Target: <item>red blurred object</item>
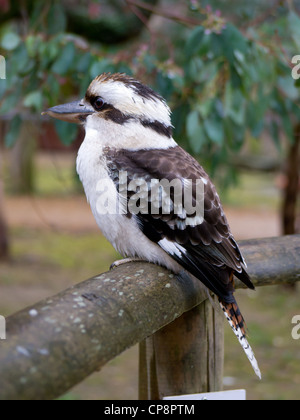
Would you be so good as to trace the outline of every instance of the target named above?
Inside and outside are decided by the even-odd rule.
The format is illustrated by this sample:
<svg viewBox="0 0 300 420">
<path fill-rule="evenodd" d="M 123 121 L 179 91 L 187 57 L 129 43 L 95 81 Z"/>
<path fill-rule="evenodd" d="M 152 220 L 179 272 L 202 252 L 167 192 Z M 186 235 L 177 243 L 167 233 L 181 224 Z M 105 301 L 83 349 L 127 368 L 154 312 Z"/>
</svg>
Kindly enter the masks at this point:
<svg viewBox="0 0 300 420">
<path fill-rule="evenodd" d="M 0 0 L 0 8 L 3 12 L 7 12 L 8 11 L 10 7 L 10 3 L 9 0 Z"/>
<path fill-rule="evenodd" d="M 88 9 L 88 14 L 91 19 L 99 17 L 99 16 L 101 13 L 101 5 L 92 2 L 92 3 L 89 4 Z"/>
<path fill-rule="evenodd" d="M 84 132 L 81 130 L 79 130 L 78 135 L 75 141 L 69 146 L 63 145 L 56 132 L 53 124 L 49 123 L 43 123 L 43 127 L 41 131 L 41 134 L 38 140 L 38 146 L 39 150 L 48 151 L 77 151 L 79 148 L 84 138 Z"/>
</svg>

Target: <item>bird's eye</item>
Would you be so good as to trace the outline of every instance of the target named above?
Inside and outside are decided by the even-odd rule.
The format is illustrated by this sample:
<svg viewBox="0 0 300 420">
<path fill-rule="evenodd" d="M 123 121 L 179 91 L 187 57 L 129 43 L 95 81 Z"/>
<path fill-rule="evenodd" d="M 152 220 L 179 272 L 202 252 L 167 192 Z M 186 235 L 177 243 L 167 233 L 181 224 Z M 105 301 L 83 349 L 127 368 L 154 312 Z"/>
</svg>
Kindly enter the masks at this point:
<svg viewBox="0 0 300 420">
<path fill-rule="evenodd" d="M 92 104 L 96 111 L 100 111 L 103 107 L 105 103 L 104 102 L 102 98 L 101 97 L 97 97 L 93 102 L 93 104 Z"/>
</svg>

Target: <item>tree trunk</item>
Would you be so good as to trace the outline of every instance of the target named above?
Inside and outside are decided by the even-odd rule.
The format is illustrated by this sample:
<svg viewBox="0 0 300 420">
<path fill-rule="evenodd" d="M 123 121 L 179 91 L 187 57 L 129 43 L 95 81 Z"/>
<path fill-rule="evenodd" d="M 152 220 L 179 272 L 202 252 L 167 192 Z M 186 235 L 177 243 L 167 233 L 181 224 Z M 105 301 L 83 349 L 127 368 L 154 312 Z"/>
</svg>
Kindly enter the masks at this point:
<svg viewBox="0 0 300 420">
<path fill-rule="evenodd" d="M 290 148 L 287 163 L 286 175 L 287 179 L 287 184 L 284 191 L 284 196 L 282 214 L 283 234 L 288 235 L 297 233 L 296 232 L 297 208 L 297 204 L 299 192 L 299 188 L 300 178 L 299 174 L 300 168 L 300 125 L 296 125 L 294 133 L 295 133 L 295 140 L 294 144 Z"/>
<path fill-rule="evenodd" d="M 4 197 L 3 184 L 1 177 L 2 176 L 2 172 L 1 157 L 0 159 L 0 261 L 3 260 L 8 259 L 9 255 L 9 248 L 8 231 L 5 219 L 4 217 L 3 206 Z"/>
<path fill-rule="evenodd" d="M 38 134 L 38 127 L 32 122 L 24 120 L 19 137 L 12 151 L 10 167 L 10 188 L 13 193 L 18 194 L 32 194 L 34 190 L 34 154 L 36 147 L 36 141 Z"/>
<path fill-rule="evenodd" d="M 287 160 L 286 171 L 286 176 L 287 182 L 285 187 L 284 194 L 282 212 L 282 233 L 285 235 L 291 235 L 297 233 L 297 223 L 298 219 L 297 212 L 297 206 L 299 191 L 300 175 L 299 177 L 300 165 L 300 124 L 294 128 L 294 144 L 290 146 L 290 148 Z M 287 289 L 294 291 L 296 287 L 295 283 L 282 286 Z"/>
</svg>

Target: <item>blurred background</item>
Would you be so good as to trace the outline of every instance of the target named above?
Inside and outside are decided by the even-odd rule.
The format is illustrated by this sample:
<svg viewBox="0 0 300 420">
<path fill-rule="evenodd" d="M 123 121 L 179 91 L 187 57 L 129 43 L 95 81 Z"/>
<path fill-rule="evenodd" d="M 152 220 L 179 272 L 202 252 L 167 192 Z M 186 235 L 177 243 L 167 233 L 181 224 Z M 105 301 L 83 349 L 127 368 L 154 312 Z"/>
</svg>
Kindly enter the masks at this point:
<svg viewBox="0 0 300 420">
<path fill-rule="evenodd" d="M 0 74 L 0 314 L 5 316 L 107 270 L 118 256 L 98 230 L 75 172 L 76 153 L 85 135 L 80 127 L 41 117 L 41 112 L 51 106 L 82 97 L 92 79 L 102 72 L 126 72 L 150 85 L 165 97 L 172 109 L 176 140 L 198 159 L 216 183 L 236 239 L 270 237 L 300 232 L 299 178 L 300 164 L 300 73 L 295 56 L 300 55 L 300 1 L 192 0 L 64 0 L 60 1 L 0 0 L 0 55 L 5 58 L 6 67 Z M 300 314 L 299 287 L 260 287 L 255 294 L 239 290 L 237 298 L 250 330 L 250 338 L 261 366 L 264 380 L 258 383 L 231 330 L 226 328 L 224 389 L 246 388 L 249 399 L 300 399 L 300 342 L 291 338 L 292 316 Z M 137 359 L 138 348 L 129 350 L 69 392 L 63 399 L 137 399 Z"/>
</svg>

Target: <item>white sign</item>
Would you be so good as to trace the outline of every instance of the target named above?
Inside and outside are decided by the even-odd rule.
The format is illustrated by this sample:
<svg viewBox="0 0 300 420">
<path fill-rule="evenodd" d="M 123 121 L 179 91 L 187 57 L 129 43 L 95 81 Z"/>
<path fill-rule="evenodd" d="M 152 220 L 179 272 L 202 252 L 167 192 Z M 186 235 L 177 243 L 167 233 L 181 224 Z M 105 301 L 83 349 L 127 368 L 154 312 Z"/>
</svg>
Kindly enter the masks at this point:
<svg viewBox="0 0 300 420">
<path fill-rule="evenodd" d="M 231 391 L 216 392 L 197 394 L 183 395 L 179 396 L 165 397 L 164 400 L 185 400 L 216 401 L 220 401 L 224 400 L 231 401 L 246 401 L 246 391 L 244 390 L 233 390 Z"/>
<path fill-rule="evenodd" d="M 299 74 L 300 66 L 300 55 L 297 55 L 292 58 L 292 64 L 296 64 L 295 65 L 292 70 L 292 76 L 294 80 L 299 80 L 300 78 L 300 72 Z"/>
<path fill-rule="evenodd" d="M 299 340 L 300 338 L 300 315 L 295 315 L 297 316 L 294 316 L 291 323 L 296 325 L 292 330 L 292 338 L 295 340 Z"/>
<path fill-rule="evenodd" d="M 2 316 L 0 316 L 0 340 L 5 340 L 6 338 L 6 321 L 4 317 Z"/>
<path fill-rule="evenodd" d="M 0 79 L 6 79 L 6 62 L 5 58 L 1 55 L 0 56 Z"/>
</svg>

